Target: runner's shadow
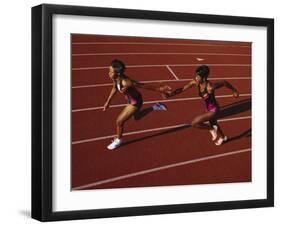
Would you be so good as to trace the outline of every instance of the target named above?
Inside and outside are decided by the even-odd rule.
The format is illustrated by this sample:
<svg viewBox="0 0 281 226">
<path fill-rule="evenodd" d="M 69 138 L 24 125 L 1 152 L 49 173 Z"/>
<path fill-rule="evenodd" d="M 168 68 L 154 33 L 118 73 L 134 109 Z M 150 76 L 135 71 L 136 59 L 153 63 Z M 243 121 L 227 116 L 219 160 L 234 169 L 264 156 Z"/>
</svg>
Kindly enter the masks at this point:
<svg viewBox="0 0 281 226">
<path fill-rule="evenodd" d="M 189 124 L 185 124 L 187 125 L 178 126 L 180 127 L 170 129 L 157 133 L 150 135 L 149 135 L 135 139 L 131 140 L 128 141 L 123 143 L 122 146 L 122 147 L 127 145 L 141 141 L 152 138 L 160 136 L 167 134 L 178 132 L 185 129 L 189 128 L 192 126 Z"/>
<path fill-rule="evenodd" d="M 250 110 L 251 108 L 252 102 L 251 104 L 251 99 L 247 99 L 245 100 L 239 101 L 222 107 L 222 109 L 219 114 L 219 118 L 223 118 L 229 116 L 237 114 Z"/>
<path fill-rule="evenodd" d="M 223 106 L 221 111 L 218 118 L 222 118 L 241 113 L 247 111 L 251 109 L 251 99 L 247 99 L 245 100 L 239 101 Z M 124 146 L 141 141 L 142 141 L 167 134 L 178 132 L 191 127 L 190 123 L 185 125 L 181 126 L 180 126 L 176 128 L 168 129 L 164 131 L 142 137 L 124 142 L 122 146 Z M 241 134 L 237 136 L 232 138 L 229 138 L 229 141 L 235 140 L 243 137 Z M 142 117 L 141 118 L 151 112 L 151 109 L 147 108 L 149 109 L 144 109 L 144 113 Z"/>
<path fill-rule="evenodd" d="M 237 135 L 229 138 L 228 139 L 225 143 L 231 142 L 235 140 L 247 137 L 251 137 L 252 133 L 251 134 L 252 130 L 250 127 L 249 129 L 240 134 Z"/>
</svg>

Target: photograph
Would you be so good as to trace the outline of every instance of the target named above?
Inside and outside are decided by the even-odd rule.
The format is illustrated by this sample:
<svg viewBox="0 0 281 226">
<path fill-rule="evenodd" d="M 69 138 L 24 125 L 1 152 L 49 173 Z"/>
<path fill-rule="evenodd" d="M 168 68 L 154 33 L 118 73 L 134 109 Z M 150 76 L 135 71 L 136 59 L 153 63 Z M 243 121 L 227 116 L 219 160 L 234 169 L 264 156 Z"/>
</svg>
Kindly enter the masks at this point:
<svg viewBox="0 0 281 226">
<path fill-rule="evenodd" d="M 113 189 L 207 184 L 252 182 L 252 176 L 252 43 L 243 41 L 188 39 L 165 38 L 71 33 L 71 51 L 71 191 L 102 189 Z"/>
</svg>

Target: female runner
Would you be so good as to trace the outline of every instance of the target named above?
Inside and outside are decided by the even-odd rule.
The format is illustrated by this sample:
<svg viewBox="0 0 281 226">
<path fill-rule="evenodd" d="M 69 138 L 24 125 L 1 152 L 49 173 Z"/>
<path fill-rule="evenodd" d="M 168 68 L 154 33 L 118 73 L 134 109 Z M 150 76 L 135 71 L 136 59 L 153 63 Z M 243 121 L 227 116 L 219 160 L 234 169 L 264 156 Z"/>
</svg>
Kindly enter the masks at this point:
<svg viewBox="0 0 281 226">
<path fill-rule="evenodd" d="M 107 148 L 110 150 L 112 150 L 118 147 L 122 144 L 122 138 L 124 126 L 125 122 L 133 116 L 135 120 L 138 120 L 148 113 L 154 110 L 167 110 L 166 106 L 160 103 L 155 103 L 152 107 L 142 110 L 141 111 L 142 104 L 143 106 L 143 101 L 141 93 L 136 88 L 143 88 L 145 89 L 159 92 L 164 95 L 171 89 L 170 87 L 165 85 L 154 86 L 146 84 L 141 83 L 131 79 L 126 75 L 124 74 L 125 68 L 125 64 L 121 61 L 116 59 L 111 62 L 109 69 L 109 76 L 113 82 L 113 86 L 108 98 L 104 106 L 103 110 L 105 111 L 110 105 L 112 99 L 117 92 L 118 91 L 125 96 L 128 102 L 126 106 L 117 118 L 116 122 L 117 130 L 117 136 Z"/>
<path fill-rule="evenodd" d="M 215 145 L 221 145 L 227 139 L 217 121 L 218 116 L 220 111 L 219 105 L 215 97 L 215 90 L 220 88 L 225 87 L 233 91 L 233 97 L 238 98 L 240 93 L 228 82 L 224 80 L 216 83 L 212 83 L 208 80 L 209 70 L 209 66 L 203 65 L 196 69 L 196 75 L 195 79 L 190 82 L 182 88 L 178 88 L 172 92 L 170 91 L 165 97 L 170 97 L 179 94 L 188 89 L 192 87 L 197 87 L 199 92 L 199 96 L 205 101 L 207 112 L 198 116 L 193 119 L 192 124 L 191 122 L 192 127 L 202 129 L 209 130 L 212 136 L 212 140 L 215 141 Z"/>
</svg>

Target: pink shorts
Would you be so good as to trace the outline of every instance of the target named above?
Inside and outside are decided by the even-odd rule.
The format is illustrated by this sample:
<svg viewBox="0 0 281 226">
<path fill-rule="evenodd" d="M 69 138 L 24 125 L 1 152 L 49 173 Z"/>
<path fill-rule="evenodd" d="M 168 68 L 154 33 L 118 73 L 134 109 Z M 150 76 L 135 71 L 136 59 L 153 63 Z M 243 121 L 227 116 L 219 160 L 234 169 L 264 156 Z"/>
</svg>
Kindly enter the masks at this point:
<svg viewBox="0 0 281 226">
<path fill-rule="evenodd" d="M 207 110 L 208 112 L 212 112 L 217 113 L 219 110 L 219 106 L 215 104 L 210 103 L 210 104 L 207 105 Z"/>
</svg>

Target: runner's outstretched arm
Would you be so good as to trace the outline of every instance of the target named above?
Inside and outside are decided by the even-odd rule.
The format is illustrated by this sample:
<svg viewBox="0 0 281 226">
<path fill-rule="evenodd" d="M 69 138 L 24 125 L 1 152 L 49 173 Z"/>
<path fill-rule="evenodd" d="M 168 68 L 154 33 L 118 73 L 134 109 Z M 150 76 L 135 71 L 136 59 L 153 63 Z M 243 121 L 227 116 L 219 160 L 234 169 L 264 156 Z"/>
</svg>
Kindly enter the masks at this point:
<svg viewBox="0 0 281 226">
<path fill-rule="evenodd" d="M 180 88 L 175 89 L 174 91 L 168 92 L 168 94 L 164 96 L 167 98 L 177 95 L 183 92 L 196 85 L 196 81 L 194 80 L 193 80 L 191 81 L 187 84 L 184 86 Z"/>
</svg>

